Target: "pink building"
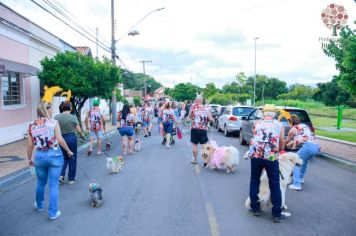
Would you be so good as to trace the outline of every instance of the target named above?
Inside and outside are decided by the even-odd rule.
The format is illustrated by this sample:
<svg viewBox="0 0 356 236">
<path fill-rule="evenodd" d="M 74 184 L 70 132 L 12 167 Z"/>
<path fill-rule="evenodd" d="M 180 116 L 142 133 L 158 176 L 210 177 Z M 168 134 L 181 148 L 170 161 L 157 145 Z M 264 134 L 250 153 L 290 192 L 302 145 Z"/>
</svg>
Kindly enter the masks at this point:
<svg viewBox="0 0 356 236">
<path fill-rule="evenodd" d="M 57 52 L 64 51 L 75 51 L 75 48 L 65 42 L 14 11 L 12 9 L 0 2 L 0 104 L 0 146 L 23 138 L 29 122 L 36 118 L 36 110 L 37 104 L 40 99 L 40 84 L 36 74 L 41 69 L 40 62 L 44 57 L 53 57 Z"/>
</svg>

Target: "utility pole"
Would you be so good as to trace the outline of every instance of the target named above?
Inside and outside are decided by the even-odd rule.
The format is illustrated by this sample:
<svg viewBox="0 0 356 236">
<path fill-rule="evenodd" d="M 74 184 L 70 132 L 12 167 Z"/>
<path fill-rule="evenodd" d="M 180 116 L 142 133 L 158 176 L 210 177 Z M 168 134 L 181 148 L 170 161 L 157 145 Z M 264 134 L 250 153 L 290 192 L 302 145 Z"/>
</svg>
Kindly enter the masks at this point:
<svg viewBox="0 0 356 236">
<path fill-rule="evenodd" d="M 147 92 L 147 81 L 146 76 L 145 65 L 146 63 L 150 63 L 153 61 L 151 60 L 142 60 L 139 62 L 143 64 L 144 83 L 144 99 L 146 98 Z"/>
<path fill-rule="evenodd" d="M 111 47 L 111 51 L 112 61 L 113 66 L 116 66 L 116 62 L 115 43 L 115 33 L 114 6 L 114 0 L 111 0 L 111 21 L 112 39 L 111 43 L 112 43 Z M 115 87 L 112 92 L 112 125 L 115 126 L 117 125 L 117 106 L 116 91 L 116 87 Z"/>
<path fill-rule="evenodd" d="M 98 60 L 98 35 L 99 35 L 98 31 L 98 27 L 96 27 L 96 57 Z"/>
<path fill-rule="evenodd" d="M 255 74 L 254 83 L 254 101 L 253 106 L 257 105 L 255 104 L 256 100 L 256 81 L 257 77 L 256 70 L 256 49 L 257 39 L 259 39 L 259 37 L 255 37 L 257 38 L 254 38 L 255 42 L 255 55 L 254 68 L 255 72 L 254 70 Z"/>
</svg>

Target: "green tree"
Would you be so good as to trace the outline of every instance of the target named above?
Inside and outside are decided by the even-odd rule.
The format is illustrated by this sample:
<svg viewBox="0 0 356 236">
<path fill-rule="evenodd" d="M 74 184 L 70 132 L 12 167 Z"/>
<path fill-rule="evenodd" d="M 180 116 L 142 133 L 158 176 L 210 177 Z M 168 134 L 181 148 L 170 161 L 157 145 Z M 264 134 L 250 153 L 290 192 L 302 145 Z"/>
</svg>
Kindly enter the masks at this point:
<svg viewBox="0 0 356 236">
<path fill-rule="evenodd" d="M 106 58 L 100 61 L 76 52 L 61 52 L 56 54 L 53 58 L 48 58 L 46 57 L 41 61 L 42 71 L 38 73 L 38 77 L 40 80 L 41 84 L 49 86 L 49 87 L 58 85 L 65 90 L 71 90 L 72 94 L 71 101 L 74 106 L 78 119 L 81 123 L 81 110 L 86 100 L 91 97 L 97 96 L 105 98 L 111 97 L 112 91 L 120 81 L 121 75 L 121 69 L 112 65 L 110 60 Z"/>
<path fill-rule="evenodd" d="M 214 83 L 210 83 L 206 84 L 206 87 L 202 90 L 203 96 L 206 99 L 208 99 L 215 94 L 219 92 L 219 89 L 217 89 Z"/>
<path fill-rule="evenodd" d="M 336 76 L 329 82 L 323 83 L 319 83 L 318 82 L 316 91 L 314 94 L 313 99 L 317 101 L 323 102 L 325 105 L 329 106 L 342 105 L 347 104 L 348 101 L 350 97 L 350 93 L 343 87 L 338 84 Z"/>
<path fill-rule="evenodd" d="M 174 99 L 178 101 L 193 100 L 194 100 L 196 96 L 201 90 L 199 87 L 194 85 L 190 83 L 181 83 L 177 85 L 170 91 L 170 96 Z"/>
<path fill-rule="evenodd" d="M 135 106 L 140 106 L 141 104 L 141 97 L 137 96 L 135 96 L 134 95 L 133 100 Z"/>
<path fill-rule="evenodd" d="M 147 93 L 152 94 L 157 89 L 163 86 L 152 77 L 148 75 L 146 75 L 142 73 L 134 73 L 130 71 L 126 70 L 124 70 L 123 75 L 123 82 L 124 88 L 143 91 L 144 87 L 144 82 L 146 78 L 147 89 Z"/>
<path fill-rule="evenodd" d="M 333 58 L 336 62 L 336 67 L 339 72 L 337 78 L 340 82 L 352 95 L 356 96 L 356 38 L 355 31 L 351 30 L 348 26 L 341 29 L 339 43 L 336 43 L 330 40 L 330 44 L 324 49 L 324 53 L 328 56 Z"/>
<path fill-rule="evenodd" d="M 298 83 L 291 86 L 289 92 L 284 94 L 279 95 L 277 98 L 280 99 L 292 99 L 304 101 L 308 100 L 313 98 L 314 93 L 314 89 L 310 86 L 299 84 Z"/>
</svg>

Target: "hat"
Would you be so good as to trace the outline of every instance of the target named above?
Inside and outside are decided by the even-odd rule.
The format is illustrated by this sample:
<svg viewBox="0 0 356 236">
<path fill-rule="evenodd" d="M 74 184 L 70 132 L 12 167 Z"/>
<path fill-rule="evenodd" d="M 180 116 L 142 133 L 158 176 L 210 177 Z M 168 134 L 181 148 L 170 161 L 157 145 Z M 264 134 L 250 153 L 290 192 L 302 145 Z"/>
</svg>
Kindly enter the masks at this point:
<svg viewBox="0 0 356 236">
<path fill-rule="evenodd" d="M 264 113 L 265 112 L 276 112 L 276 109 L 274 104 L 265 104 L 262 109 Z"/>
<path fill-rule="evenodd" d="M 100 103 L 99 100 L 95 99 L 93 102 L 93 106 L 99 106 Z"/>
</svg>

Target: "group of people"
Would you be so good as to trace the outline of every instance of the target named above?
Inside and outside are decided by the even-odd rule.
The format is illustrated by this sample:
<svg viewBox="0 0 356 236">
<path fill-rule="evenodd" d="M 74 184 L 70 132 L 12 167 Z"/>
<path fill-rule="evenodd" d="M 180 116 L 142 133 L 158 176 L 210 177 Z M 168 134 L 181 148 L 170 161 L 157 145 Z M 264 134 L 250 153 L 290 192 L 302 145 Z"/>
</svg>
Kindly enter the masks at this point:
<svg viewBox="0 0 356 236">
<path fill-rule="evenodd" d="M 39 211 L 44 211 L 44 192 L 48 179 L 50 192 L 48 214 L 49 219 L 55 219 L 62 214 L 57 208 L 59 183 L 64 181 L 66 170 L 68 166 L 68 184 L 74 184 L 75 180 L 77 160 L 77 131 L 83 138 L 85 133 L 80 129 L 77 117 L 72 114 L 72 105 L 69 101 L 63 102 L 60 106 L 61 113 L 52 118 L 52 104 L 42 101 L 38 104 L 37 111 L 38 118 L 29 125 L 28 132 L 28 158 L 30 166 L 35 166 L 37 179 L 36 198 L 33 206 Z M 299 150 L 298 154 L 303 161 L 303 167 L 294 167 L 293 176 L 293 183 L 288 187 L 293 190 L 301 190 L 301 185 L 304 181 L 309 159 L 320 151 L 320 146 L 316 141 L 314 134 L 307 125 L 301 124 L 300 119 L 294 114 L 289 120 L 291 128 L 286 139 L 284 139 L 284 127 L 276 118 L 276 108 L 272 105 L 264 105 L 263 110 L 263 118 L 255 123 L 253 130 L 254 134 L 249 151 L 251 162 L 250 195 L 251 202 L 249 211 L 258 217 L 261 213 L 260 204 L 258 197 L 261 173 L 265 169 L 269 179 L 269 185 L 271 192 L 273 222 L 278 222 L 286 217 L 282 214 L 281 201 L 281 193 L 279 179 L 279 166 L 278 161 L 279 153 L 284 150 L 286 144 Z M 122 138 L 122 147 L 123 155 L 135 153 L 133 148 L 135 127 L 139 122 L 143 124 L 145 137 L 151 136 L 152 122 L 156 117 L 163 130 L 167 148 L 171 148 L 169 141 L 172 133 L 174 122 L 182 122 L 182 118 L 191 122 L 191 131 L 190 140 L 192 144 L 192 164 L 198 164 L 198 144 L 204 145 L 209 141 L 207 133 L 209 122 L 213 121 L 210 108 L 204 105 L 202 96 L 198 95 L 192 105 L 186 106 L 181 106 L 180 114 L 175 112 L 172 103 L 168 102 L 152 107 L 149 102 L 144 102 L 144 107 L 136 109 L 125 104 L 119 115 L 119 132 Z M 86 128 L 90 133 L 89 156 L 92 152 L 94 138 L 98 139 L 98 145 L 97 154 L 101 154 L 101 142 L 105 128 L 104 118 L 99 108 L 99 100 L 95 100 L 92 107 L 88 112 L 85 120 Z M 34 161 L 31 157 L 35 149 Z M 265 132 L 269 135 L 259 135 Z"/>
<path fill-rule="evenodd" d="M 320 146 L 317 142 L 313 133 L 307 125 L 301 123 L 297 115 L 292 115 L 288 122 L 291 128 L 286 139 L 284 139 L 284 126 L 276 118 L 276 109 L 274 105 L 266 105 L 263 108 L 263 118 L 255 123 L 253 130 L 254 134 L 249 151 L 249 155 L 251 159 L 251 167 L 250 190 L 249 195 L 251 200 L 249 212 L 258 217 L 261 213 L 260 204 L 258 196 L 259 191 L 260 179 L 263 169 L 266 170 L 269 181 L 269 186 L 271 194 L 272 210 L 272 218 L 274 222 L 279 222 L 287 216 L 282 213 L 281 200 L 279 161 L 278 161 L 279 153 L 285 149 L 285 144 L 289 144 L 289 146 L 298 149 L 297 153 L 303 161 L 302 167 L 295 166 L 293 172 L 293 183 L 288 187 L 293 190 L 301 190 L 301 183 L 304 183 L 304 178 L 308 164 L 309 159 L 320 152 Z M 269 134 L 267 135 L 260 135 L 262 134 Z"/>
</svg>

